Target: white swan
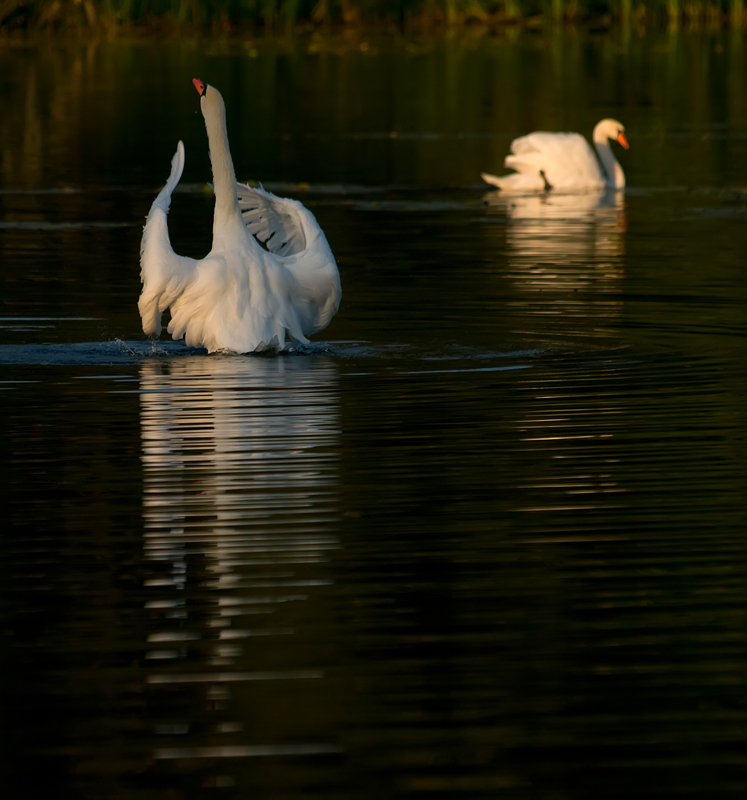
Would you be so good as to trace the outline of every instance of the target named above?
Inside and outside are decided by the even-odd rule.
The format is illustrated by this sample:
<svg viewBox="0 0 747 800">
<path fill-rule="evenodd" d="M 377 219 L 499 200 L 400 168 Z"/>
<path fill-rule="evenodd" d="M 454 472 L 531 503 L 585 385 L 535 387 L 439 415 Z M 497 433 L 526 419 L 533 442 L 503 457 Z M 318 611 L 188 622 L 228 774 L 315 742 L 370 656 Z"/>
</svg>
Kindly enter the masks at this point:
<svg viewBox="0 0 747 800">
<path fill-rule="evenodd" d="M 621 190 L 626 184 L 623 170 L 610 147 L 609 140 L 614 139 L 626 149 L 629 147 L 623 125 L 614 119 L 604 119 L 594 127 L 593 140 L 601 165 L 585 138 L 577 133 L 562 133 L 534 132 L 514 140 L 511 145 L 511 154 L 505 158 L 505 167 L 515 169 L 515 173 L 499 177 L 485 173 L 481 175 L 484 181 L 501 189 L 513 191 L 540 191 L 550 189 L 565 191 L 585 191 L 607 187 Z"/>
<path fill-rule="evenodd" d="M 285 347 L 287 334 L 293 342 L 308 343 L 308 336 L 325 328 L 338 309 L 341 293 L 339 272 L 327 241 L 313 215 L 298 201 L 280 198 L 265 190 L 237 184 L 229 148 L 223 99 L 218 90 L 194 78 L 207 131 L 214 180 L 215 202 L 212 251 L 199 261 L 175 254 L 168 237 L 167 218 L 172 194 L 182 174 L 185 159 L 183 142 L 179 141 L 168 181 L 153 203 L 146 220 L 141 245 L 141 269 L 142 291 L 138 304 L 145 334 L 160 335 L 162 313 L 170 308 L 169 334 L 191 346 L 204 346 L 209 352 L 222 351 L 244 353 Z M 254 237 L 267 244 L 265 250 Z"/>
</svg>

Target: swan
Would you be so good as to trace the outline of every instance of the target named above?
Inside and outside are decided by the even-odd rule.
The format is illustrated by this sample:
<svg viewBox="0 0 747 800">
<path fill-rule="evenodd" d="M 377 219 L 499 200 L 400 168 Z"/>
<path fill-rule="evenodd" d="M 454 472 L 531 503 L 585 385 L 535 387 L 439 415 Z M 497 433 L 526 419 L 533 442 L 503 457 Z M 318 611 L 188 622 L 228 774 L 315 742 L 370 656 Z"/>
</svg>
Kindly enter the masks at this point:
<svg viewBox="0 0 747 800">
<path fill-rule="evenodd" d="M 237 183 L 229 147 L 223 98 L 217 89 L 194 78 L 207 131 L 213 176 L 215 199 L 212 248 L 206 257 L 199 260 L 175 254 L 169 239 L 167 219 L 172 194 L 182 175 L 185 161 L 184 144 L 179 140 L 167 183 L 153 202 L 145 223 L 141 244 L 141 291 L 138 306 L 145 334 L 159 336 L 163 311 L 170 309 L 168 331 L 175 340 L 183 338 L 188 346 L 203 346 L 211 353 L 218 351 L 246 353 L 286 347 L 286 334 L 291 341 L 307 344 L 308 336 L 325 328 L 340 306 L 341 290 L 339 271 L 325 235 L 312 214 L 299 202 L 278 197 L 265 190 Z"/>
<path fill-rule="evenodd" d="M 511 154 L 505 158 L 505 167 L 515 169 L 515 173 L 499 177 L 485 173 L 481 175 L 484 181 L 501 189 L 515 191 L 542 191 L 552 189 L 567 191 L 585 191 L 606 188 L 621 189 L 625 187 L 625 175 L 610 146 L 609 140 L 614 139 L 625 149 L 629 148 L 624 126 L 614 119 L 603 119 L 594 127 L 593 142 L 599 156 L 598 160 L 585 138 L 577 133 L 534 132 L 516 139 L 511 144 Z"/>
</svg>

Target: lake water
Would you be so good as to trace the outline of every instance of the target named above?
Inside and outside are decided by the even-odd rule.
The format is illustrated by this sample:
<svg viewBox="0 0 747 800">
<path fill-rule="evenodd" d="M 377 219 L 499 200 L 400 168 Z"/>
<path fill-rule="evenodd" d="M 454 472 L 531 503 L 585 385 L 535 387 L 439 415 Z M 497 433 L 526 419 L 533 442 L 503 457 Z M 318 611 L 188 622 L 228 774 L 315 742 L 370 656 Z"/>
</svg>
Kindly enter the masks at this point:
<svg viewBox="0 0 747 800">
<path fill-rule="evenodd" d="M 13 798 L 519 798 L 744 797 L 747 790 L 747 105 L 747 40 L 733 33 L 512 33 L 504 37 L 376 37 L 3 44 L 0 186 L 0 634 L 1 778 Z M 201 257 L 209 248 L 212 206 L 205 132 L 191 78 L 199 76 L 223 92 L 237 174 L 304 201 L 318 218 L 339 261 L 344 300 L 332 324 L 304 351 L 268 356 L 216 356 L 142 336 L 138 311 L 140 227 L 180 138 L 186 143 L 187 167 L 169 219 L 176 251 Z M 535 129 L 589 131 L 605 115 L 624 121 L 632 149 L 618 153 L 629 180 L 625 194 L 504 198 L 479 183 L 480 171 L 498 172 L 513 137 Z"/>
</svg>

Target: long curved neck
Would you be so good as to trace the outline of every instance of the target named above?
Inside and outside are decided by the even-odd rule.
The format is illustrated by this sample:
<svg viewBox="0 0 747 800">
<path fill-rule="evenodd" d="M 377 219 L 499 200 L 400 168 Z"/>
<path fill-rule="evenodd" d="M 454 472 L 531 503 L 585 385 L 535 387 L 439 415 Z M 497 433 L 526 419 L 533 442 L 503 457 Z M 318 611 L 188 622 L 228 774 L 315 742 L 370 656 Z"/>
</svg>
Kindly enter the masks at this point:
<svg viewBox="0 0 747 800">
<path fill-rule="evenodd" d="M 218 103 L 213 102 L 208 106 L 204 115 L 209 144 L 216 202 L 215 206 L 213 234 L 234 220 L 242 222 L 236 188 L 236 178 L 228 141 L 225 114 L 225 109 L 222 102 Z"/>
<path fill-rule="evenodd" d="M 623 170 L 616 158 L 609 143 L 609 139 L 605 136 L 598 136 L 595 131 L 594 138 L 594 144 L 607 177 L 607 185 L 613 188 L 621 189 L 625 187 L 625 178 Z"/>
</svg>

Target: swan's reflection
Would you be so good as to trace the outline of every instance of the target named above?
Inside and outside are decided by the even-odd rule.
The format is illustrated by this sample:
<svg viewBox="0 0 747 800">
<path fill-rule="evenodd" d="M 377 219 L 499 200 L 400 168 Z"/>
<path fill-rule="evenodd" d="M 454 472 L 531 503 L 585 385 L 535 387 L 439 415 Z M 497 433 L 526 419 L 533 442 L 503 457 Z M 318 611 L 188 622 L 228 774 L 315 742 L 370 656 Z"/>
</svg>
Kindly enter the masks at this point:
<svg viewBox="0 0 747 800">
<path fill-rule="evenodd" d="M 567 292 L 590 291 L 619 292 L 626 225 L 624 195 L 620 191 L 604 190 L 580 194 L 561 194 L 552 192 L 520 196 L 493 191 L 485 196 L 487 205 L 506 214 L 509 219 L 506 240 L 511 278 L 519 289 L 531 293 L 542 291 Z"/>
<path fill-rule="evenodd" d="M 589 343 L 607 345 L 610 336 L 617 336 L 617 321 L 622 312 L 626 221 L 623 192 L 611 190 L 579 194 L 557 194 L 553 192 L 523 196 L 509 196 L 496 191 L 485 198 L 491 208 L 507 216 L 506 245 L 509 278 L 513 289 L 511 305 L 518 310 L 523 328 L 536 336 L 561 337 L 571 354 L 579 347 L 585 352 Z M 596 363 L 585 354 L 581 361 L 564 360 L 558 370 L 547 366 L 541 375 L 533 376 L 532 386 L 515 420 L 529 467 L 522 487 L 534 498 L 534 492 L 553 498 L 547 524 L 534 542 L 570 541 L 568 529 L 577 530 L 566 519 L 594 508 L 610 508 L 612 519 L 620 506 L 620 496 L 626 491 L 617 458 L 619 429 L 615 425 L 621 407 L 615 396 L 626 367 L 616 365 L 605 346 L 602 358 Z M 595 531 L 592 525 L 577 536 L 610 537 L 609 531 Z M 540 507 L 533 500 L 517 508 L 535 515 Z"/>
<path fill-rule="evenodd" d="M 489 206 L 506 207 L 513 218 L 518 219 L 580 219 L 590 216 L 607 215 L 611 210 L 624 208 L 624 191 L 608 189 L 581 193 L 539 192 L 520 195 L 499 191 L 493 191 L 486 193 L 483 199 Z"/>
<path fill-rule="evenodd" d="M 196 356 L 144 363 L 140 375 L 145 551 L 154 574 L 146 583 L 151 624 L 147 654 L 150 686 L 198 691 L 200 699 L 191 719 L 160 714 L 155 732 L 171 736 L 197 728 L 244 736 L 225 748 L 190 737 L 189 745 L 157 749 L 158 759 L 274 754 L 275 750 L 254 730 L 248 730 L 242 719 L 205 720 L 204 707 L 226 706 L 232 684 L 305 683 L 322 675 L 306 663 L 287 659 L 288 647 L 276 643 L 299 633 L 300 621 L 315 613 L 301 610 L 325 582 L 323 561 L 337 544 L 334 532 L 337 504 L 339 436 L 338 372 L 335 363 L 316 357 L 290 356 L 268 358 Z M 301 753 L 330 752 L 329 743 L 303 742 Z M 283 730 L 276 738 L 296 734 Z"/>
</svg>

